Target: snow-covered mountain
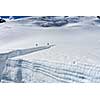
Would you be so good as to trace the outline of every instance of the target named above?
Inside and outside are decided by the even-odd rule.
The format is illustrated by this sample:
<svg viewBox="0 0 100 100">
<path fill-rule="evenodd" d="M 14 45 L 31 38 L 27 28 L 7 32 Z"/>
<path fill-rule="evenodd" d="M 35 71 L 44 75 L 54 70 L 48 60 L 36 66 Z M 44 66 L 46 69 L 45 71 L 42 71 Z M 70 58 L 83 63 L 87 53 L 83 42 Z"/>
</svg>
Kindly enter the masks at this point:
<svg viewBox="0 0 100 100">
<path fill-rule="evenodd" d="M 99 78 L 100 60 L 99 62 L 100 55 L 99 57 L 100 51 L 100 19 L 95 16 L 43 16 L 33 16 L 31 17 L 27 17 L 18 19 L 8 20 L 4 23 L 0 23 L 0 52 L 5 54 L 14 50 L 22 49 L 26 49 L 37 46 L 34 44 L 38 44 L 38 46 L 42 46 L 47 45 L 47 43 L 51 44 L 55 44 L 56 46 L 50 49 L 48 49 L 33 53 L 25 55 L 14 57 L 9 60 L 6 62 L 11 64 L 10 68 L 6 66 L 3 72 L 4 72 L 4 79 L 15 82 L 27 82 L 100 82 Z M 11 61 L 17 62 L 20 60 L 24 61 L 22 62 L 31 62 L 26 64 L 29 69 L 31 67 L 33 68 L 33 72 L 32 71 L 26 71 L 28 70 L 24 68 L 20 68 L 17 66 L 12 66 L 12 65 Z M 29 75 L 29 73 L 33 74 L 34 71 L 35 75 L 34 77 Z M 64 66 L 64 71 L 58 66 Z M 32 67 L 34 63 L 38 63 L 35 67 Z M 45 66 L 39 66 L 38 64 L 44 64 L 43 65 Z M 34 68 L 37 68 L 35 72 Z M 24 78 L 27 76 L 29 78 Z M 36 67 L 38 65 L 38 68 Z M 79 77 L 82 76 L 82 78 Z M 2 81 L 5 82 L 5 80 Z M 52 69 L 51 67 L 52 64 Z M 24 76 L 19 76 L 22 75 Z M 37 62 L 37 61 L 41 62 Z"/>
<path fill-rule="evenodd" d="M 56 27 L 60 26 L 58 27 L 70 24 L 83 23 L 81 22 L 85 23 L 83 22 L 89 22 L 90 20 L 91 24 L 95 23 L 94 24 L 100 23 L 99 22 L 100 19 L 96 16 L 34 16 L 30 17 L 32 16 L 27 17 L 29 16 L 25 16 L 19 17 L 17 16 L 13 17 L 15 16 L 10 16 L 6 18 L 6 17 L 3 18 L 2 16 L 1 18 L 6 20 L 8 22 L 12 20 L 17 23 L 27 25 L 25 24 L 30 25 L 36 25 L 42 27 Z"/>
</svg>

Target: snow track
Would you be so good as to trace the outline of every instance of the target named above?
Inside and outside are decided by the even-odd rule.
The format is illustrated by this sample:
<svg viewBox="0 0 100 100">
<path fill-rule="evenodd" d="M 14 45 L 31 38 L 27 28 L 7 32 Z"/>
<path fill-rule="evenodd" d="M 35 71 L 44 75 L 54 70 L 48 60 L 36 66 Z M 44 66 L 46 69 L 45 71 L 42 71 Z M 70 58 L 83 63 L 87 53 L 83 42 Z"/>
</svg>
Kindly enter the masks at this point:
<svg viewBox="0 0 100 100">
<path fill-rule="evenodd" d="M 67 83 L 72 82 L 80 83 L 89 82 L 100 82 L 100 66 L 84 64 L 73 65 L 75 64 L 70 65 L 66 64 L 67 65 L 63 64 L 57 64 L 57 65 L 52 63 L 52 65 L 48 64 L 45 64 L 47 63 L 41 61 L 40 63 L 34 62 L 33 63 L 28 61 L 23 60 L 19 59 L 21 60 L 15 60 L 9 59 L 7 62 L 6 66 L 3 73 L 3 76 L 6 75 L 6 77 L 9 77 L 5 79 L 5 78 L 4 76 L 5 81 L 7 79 L 12 80 L 15 82 L 53 82 L 51 83 L 56 82 L 63 82 Z M 20 68 L 22 72 L 22 80 L 20 81 L 14 80 L 16 79 L 17 75 L 15 73 L 17 73 Z M 42 74 L 41 78 L 38 80 L 37 81 L 36 77 L 39 77 L 40 74 Z M 29 79 L 24 77 L 28 75 L 29 77 Z M 14 74 L 13 71 L 13 69 L 14 70 Z M 14 77 L 15 77 L 15 78 L 11 78 Z M 12 72 L 13 74 L 11 74 Z M 26 81 L 23 81 L 24 80 Z M 45 81 L 42 81 L 43 80 Z"/>
</svg>

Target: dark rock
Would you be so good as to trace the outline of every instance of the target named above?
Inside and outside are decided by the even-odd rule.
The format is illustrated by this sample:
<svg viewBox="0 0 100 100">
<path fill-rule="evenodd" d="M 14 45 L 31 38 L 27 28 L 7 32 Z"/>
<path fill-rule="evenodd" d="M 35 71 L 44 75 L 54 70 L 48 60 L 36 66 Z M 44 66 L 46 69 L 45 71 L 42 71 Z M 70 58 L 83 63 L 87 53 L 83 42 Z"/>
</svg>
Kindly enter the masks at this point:
<svg viewBox="0 0 100 100">
<path fill-rule="evenodd" d="M 100 19 L 100 16 L 98 16 L 96 17 Z"/>
<path fill-rule="evenodd" d="M 62 26 L 68 23 L 67 21 L 56 21 L 55 23 L 54 21 L 54 26 Z"/>
<path fill-rule="evenodd" d="M 2 23 L 7 22 L 3 19 L 0 19 L 0 23 Z"/>
</svg>

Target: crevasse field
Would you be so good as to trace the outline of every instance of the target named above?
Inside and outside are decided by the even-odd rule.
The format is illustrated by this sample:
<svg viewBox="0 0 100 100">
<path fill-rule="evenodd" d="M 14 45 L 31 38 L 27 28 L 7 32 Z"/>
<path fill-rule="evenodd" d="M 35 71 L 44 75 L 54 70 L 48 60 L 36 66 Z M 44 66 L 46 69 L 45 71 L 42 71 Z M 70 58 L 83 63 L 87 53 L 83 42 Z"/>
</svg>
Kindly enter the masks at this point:
<svg viewBox="0 0 100 100">
<path fill-rule="evenodd" d="M 39 82 L 44 83 L 44 82 L 49 83 L 56 83 L 61 82 L 65 83 L 74 82 L 78 83 L 83 82 L 81 83 L 88 82 L 100 82 L 100 29 L 100 19 L 94 16 L 85 16 L 81 17 L 77 16 L 63 17 L 62 16 L 56 17 L 49 17 L 51 18 L 38 16 L 36 17 L 28 17 L 17 19 L 11 19 L 13 20 L 6 19 L 6 23 L 0 23 L 0 51 L 1 55 L 4 54 L 9 54 L 9 52 L 31 48 L 44 47 L 44 45 L 47 49 L 40 50 L 36 52 L 33 52 L 21 55 L 15 56 L 11 58 L 7 57 L 9 58 L 3 63 L 4 64 L 3 68 L 0 72 L 1 78 L 1 82 L 29 83 L 41 83 Z M 55 45 L 52 47 L 48 48 L 47 43 L 49 43 L 49 45 Z M 2 66 L 2 59 L 0 63 L 1 67 Z M 34 45 L 38 43 L 38 46 Z"/>
</svg>

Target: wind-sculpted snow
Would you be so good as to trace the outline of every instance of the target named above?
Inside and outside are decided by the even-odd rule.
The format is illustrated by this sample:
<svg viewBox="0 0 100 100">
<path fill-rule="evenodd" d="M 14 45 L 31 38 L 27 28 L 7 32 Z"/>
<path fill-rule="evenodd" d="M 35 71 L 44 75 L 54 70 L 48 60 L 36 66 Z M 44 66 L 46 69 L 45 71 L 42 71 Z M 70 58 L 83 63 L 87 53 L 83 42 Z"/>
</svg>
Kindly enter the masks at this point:
<svg viewBox="0 0 100 100">
<path fill-rule="evenodd" d="M 23 82 L 27 83 L 32 82 L 30 83 L 36 82 L 40 83 L 41 82 L 52 82 L 50 83 L 59 82 L 63 82 L 67 83 L 72 82 L 82 83 L 87 82 L 100 82 L 100 66 L 85 64 L 70 64 L 72 65 L 68 64 L 52 63 L 40 61 L 37 61 L 31 62 L 20 59 L 16 60 L 8 59 L 10 60 L 7 60 L 5 69 L 4 69 L 3 73 L 3 77 L 2 82 L 16 82 L 20 83 L 20 82 L 22 83 Z"/>
<path fill-rule="evenodd" d="M 87 22 L 91 21 L 90 22 L 90 25 L 93 24 L 91 25 L 95 24 L 99 24 L 99 21 L 100 19 L 95 16 L 28 16 L 30 17 L 27 16 L 23 18 L 24 17 L 21 18 L 20 16 L 18 19 L 14 19 L 13 15 L 12 17 L 11 15 L 10 17 L 5 19 L 8 23 L 9 21 L 12 22 L 20 24 L 26 26 L 32 26 L 47 27 L 58 27 L 70 24 L 80 23 L 84 22 L 82 23 Z M 83 23 L 82 25 L 84 25 Z"/>
<path fill-rule="evenodd" d="M 67 24 L 69 22 L 62 17 L 61 18 L 59 17 L 56 18 L 55 16 L 51 17 L 47 16 L 43 17 L 42 16 L 40 17 L 29 17 L 21 19 L 18 19 L 11 22 L 15 22 L 23 25 L 28 25 L 26 26 L 30 25 L 28 26 L 33 25 L 34 25 L 42 27 L 56 27 L 54 26 L 58 27 L 56 26 L 62 26 Z"/>
<path fill-rule="evenodd" d="M 54 17 L 50 17 L 49 16 L 45 17 L 41 17 L 38 19 L 37 20 L 35 23 L 36 25 L 44 27 L 49 27 L 58 26 L 62 26 L 68 24 L 68 23 L 67 19 L 66 21 L 64 17 L 59 18 L 58 16 L 58 18 Z"/>
<path fill-rule="evenodd" d="M 34 17 L 29 17 L 17 19 L 16 19 L 11 22 L 15 22 L 21 24 L 21 25 L 32 26 L 47 27 L 60 27 L 66 25 L 72 24 L 84 23 L 88 22 L 87 23 L 89 22 L 90 26 L 92 23 L 92 26 L 94 22 L 94 24 L 98 24 L 100 19 L 99 19 L 95 16 L 36 16 L 38 17 L 32 16 Z M 81 24 L 83 25 L 85 24 Z"/>
<path fill-rule="evenodd" d="M 14 20 L 16 21 L 14 22 L 18 23 L 26 25 L 36 25 L 42 27 L 59 27 L 57 26 L 61 27 L 59 26 L 64 26 L 64 25 L 72 23 L 76 23 L 80 22 L 80 19 L 84 18 L 80 16 L 75 16 L 77 17 L 73 16 L 68 16 L 70 17 L 66 16 L 40 16 L 38 17 L 29 17 L 21 19 Z"/>
</svg>

